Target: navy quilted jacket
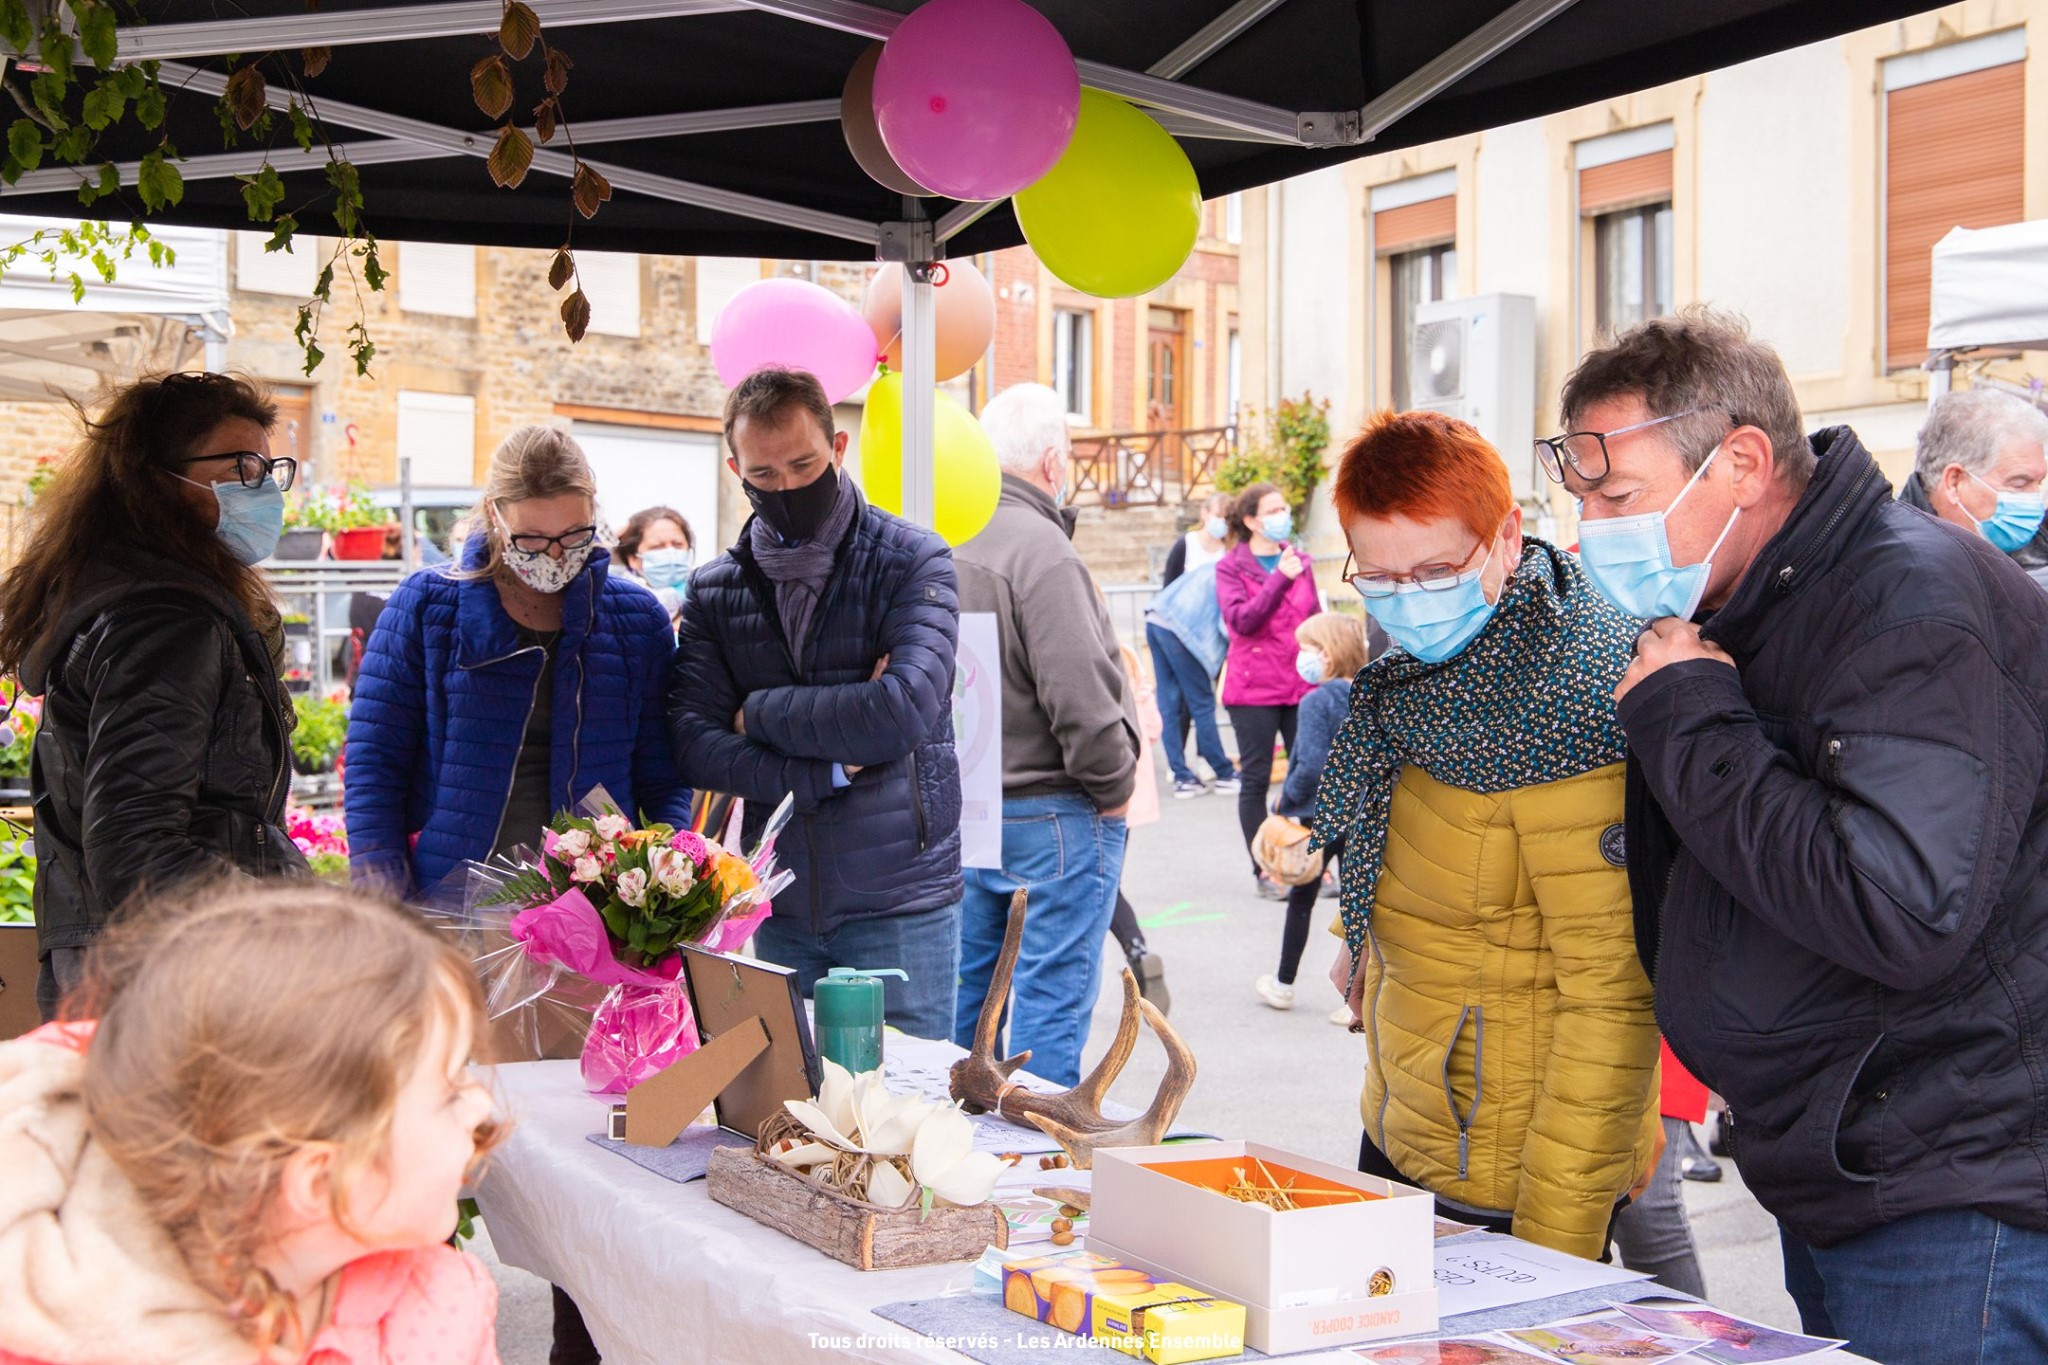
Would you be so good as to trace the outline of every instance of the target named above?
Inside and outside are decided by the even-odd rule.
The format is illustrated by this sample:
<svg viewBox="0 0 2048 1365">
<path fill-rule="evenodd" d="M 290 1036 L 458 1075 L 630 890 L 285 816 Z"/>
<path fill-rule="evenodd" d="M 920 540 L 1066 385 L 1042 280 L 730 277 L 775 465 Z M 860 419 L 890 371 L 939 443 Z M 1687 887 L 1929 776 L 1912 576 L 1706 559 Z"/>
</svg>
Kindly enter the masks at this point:
<svg viewBox="0 0 2048 1365">
<path fill-rule="evenodd" d="M 516 758 L 542 666 L 542 651 L 521 644 L 490 580 L 462 581 L 432 567 L 413 574 L 396 590 L 369 636 L 355 689 L 347 745 L 346 811 L 353 878 L 410 893 L 429 890 L 464 862 L 489 856 L 510 794 Z M 677 776 L 662 722 L 662 686 L 674 648 L 667 614 L 645 588 L 607 574 L 608 555 L 601 547 L 566 593 L 553 684 L 552 806 L 567 810 L 602 785 L 624 811 L 687 826 L 691 794 Z M 477 536 L 463 550 L 464 567 L 481 563 L 484 541 Z"/>
<path fill-rule="evenodd" d="M 676 656 L 669 720 L 679 767 L 686 781 L 746 798 L 749 839 L 785 794 L 794 793 L 797 815 L 778 842 L 782 864 L 796 873 L 797 883 L 776 902 L 775 913 L 821 935 L 848 918 L 934 909 L 961 899 L 960 784 L 951 713 L 959 602 L 951 552 L 937 535 L 862 502 L 813 618 L 800 672 L 787 648 L 772 585 L 753 558 L 747 529 L 733 548 L 694 573 Z M 834 763 L 861 767 L 849 786 L 835 790 L 831 773 Z M 734 732 L 733 717 L 745 705 L 745 735 Z M 883 654 L 891 660 L 880 680 L 869 681 Z"/>
</svg>

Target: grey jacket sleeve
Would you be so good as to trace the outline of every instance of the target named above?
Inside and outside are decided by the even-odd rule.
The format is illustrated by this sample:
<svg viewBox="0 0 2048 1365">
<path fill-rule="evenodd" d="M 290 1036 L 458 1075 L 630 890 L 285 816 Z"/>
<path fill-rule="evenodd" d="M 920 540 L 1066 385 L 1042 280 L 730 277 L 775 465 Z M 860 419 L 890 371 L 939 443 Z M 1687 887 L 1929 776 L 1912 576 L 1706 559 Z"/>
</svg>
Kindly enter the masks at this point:
<svg viewBox="0 0 2048 1365">
<path fill-rule="evenodd" d="M 1115 808 L 1129 801 L 1134 787 L 1139 745 L 1134 702 L 1108 615 L 1081 561 L 1068 558 L 1037 574 L 1017 592 L 1016 645 L 1028 659 L 1037 701 L 1049 720 L 1067 772 L 1100 808 Z"/>
</svg>

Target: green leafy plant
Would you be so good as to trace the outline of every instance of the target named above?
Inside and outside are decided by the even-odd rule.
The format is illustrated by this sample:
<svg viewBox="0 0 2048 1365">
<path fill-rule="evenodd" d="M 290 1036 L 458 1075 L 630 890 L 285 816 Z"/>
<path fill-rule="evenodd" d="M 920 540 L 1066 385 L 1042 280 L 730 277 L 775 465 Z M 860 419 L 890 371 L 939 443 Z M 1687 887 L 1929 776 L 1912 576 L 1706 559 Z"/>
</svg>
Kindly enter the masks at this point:
<svg viewBox="0 0 2048 1365">
<path fill-rule="evenodd" d="M 302 772 L 315 773 L 333 769 L 346 739 L 349 710 L 347 702 L 335 697 L 322 698 L 301 694 L 293 697 L 297 723 L 292 736 L 291 745 L 295 763 Z"/>
<path fill-rule="evenodd" d="M 6 842 L 0 842 L 0 924 L 24 924 L 33 922 L 33 890 L 36 874 L 36 857 L 23 849 L 21 831 L 9 827 Z"/>
<path fill-rule="evenodd" d="M 142 6 L 110 0 L 0 0 L 0 42 L 19 55 L 5 71 L 4 84 L 21 116 L 6 124 L 0 148 L 0 180 L 10 187 L 75 188 L 82 208 L 113 202 L 129 217 L 178 205 L 184 195 L 183 155 L 167 134 L 170 99 L 212 92 L 221 152 L 253 139 L 263 154 L 257 169 L 236 177 L 249 221 L 270 230 L 264 251 L 292 250 L 303 216 L 319 212 L 330 218 L 339 234 L 293 327 L 309 376 L 322 363 L 321 328 L 338 283 L 346 285 L 354 307 L 345 342 L 358 373 L 367 375 L 377 349 L 368 331 L 364 291 L 380 292 L 388 277 L 367 219 L 359 172 L 324 124 L 309 89 L 332 60 L 328 47 L 240 54 L 195 71 L 157 62 L 120 60 L 120 33 L 145 22 Z M 611 196 L 611 185 L 576 151 L 563 103 L 573 61 L 545 38 L 537 13 L 523 0 L 504 0 L 493 51 L 469 69 L 471 97 L 488 118 L 503 119 L 485 163 L 495 183 L 508 189 L 520 185 L 535 160 L 535 146 L 562 136 L 570 158 L 568 227 L 549 273 L 551 289 L 576 284 L 560 306 L 563 328 L 573 342 L 582 338 L 591 313 L 572 251 L 574 223 L 592 217 Z M 98 220 L 0 248 L 0 273 L 33 260 L 83 294 L 86 267 L 111 281 L 117 262 L 146 247 L 153 264 L 167 264 L 171 255 L 138 221 L 121 230 Z M 295 200 L 271 157 L 281 146 L 312 154 L 317 146 L 326 155 L 322 188 Z M 128 120 L 154 138 L 129 178 L 99 148 L 104 134 Z M 514 67 L 537 55 L 542 92 L 529 133 L 511 113 L 518 99 Z"/>
<path fill-rule="evenodd" d="M 1323 458 L 1330 442 L 1329 399 L 1316 399 L 1310 391 L 1297 398 L 1285 398 L 1254 425 L 1245 449 L 1218 468 L 1215 482 L 1220 491 L 1233 494 L 1260 482 L 1270 483 L 1278 487 L 1291 507 L 1298 509 L 1306 505 L 1327 472 Z"/>
<path fill-rule="evenodd" d="M 18 682 L 11 678 L 0 680 L 0 710 L 4 710 L 5 718 L 0 724 L 0 779 L 25 779 L 29 776 L 32 748 L 40 722 L 42 703 L 40 698 L 21 694 Z"/>
<path fill-rule="evenodd" d="M 357 481 L 344 486 L 309 490 L 287 503 L 286 529 L 309 529 L 334 532 L 386 525 L 395 519 L 390 509 L 379 507 L 368 487 Z"/>
</svg>

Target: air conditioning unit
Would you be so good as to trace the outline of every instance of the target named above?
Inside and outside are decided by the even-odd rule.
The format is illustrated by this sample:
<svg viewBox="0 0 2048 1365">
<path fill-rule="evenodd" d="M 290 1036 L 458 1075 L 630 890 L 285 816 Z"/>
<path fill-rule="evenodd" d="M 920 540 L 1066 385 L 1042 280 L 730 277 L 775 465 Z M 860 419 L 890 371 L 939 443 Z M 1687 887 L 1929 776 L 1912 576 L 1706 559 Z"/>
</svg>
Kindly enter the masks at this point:
<svg viewBox="0 0 2048 1365">
<path fill-rule="evenodd" d="M 1502 454 L 1517 500 L 1541 500 L 1545 493 L 1533 449 L 1536 400 L 1534 298 L 1520 295 L 1491 294 L 1418 305 L 1410 338 L 1408 393 L 1402 396 L 1404 408 L 1436 410 L 1470 423 Z"/>
</svg>

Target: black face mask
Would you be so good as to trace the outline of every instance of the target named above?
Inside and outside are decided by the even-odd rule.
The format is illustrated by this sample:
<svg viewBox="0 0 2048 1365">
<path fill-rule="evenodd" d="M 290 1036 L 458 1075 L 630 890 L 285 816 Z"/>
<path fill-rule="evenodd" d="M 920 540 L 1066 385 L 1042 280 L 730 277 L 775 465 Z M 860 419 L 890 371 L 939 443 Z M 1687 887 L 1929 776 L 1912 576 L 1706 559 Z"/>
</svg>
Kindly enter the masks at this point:
<svg viewBox="0 0 2048 1365">
<path fill-rule="evenodd" d="M 751 506 L 785 541 L 800 542 L 809 540 L 832 513 L 839 497 L 839 481 L 836 467 L 828 464 L 820 476 L 802 487 L 777 491 L 763 491 L 742 479 L 743 491 Z"/>
</svg>

